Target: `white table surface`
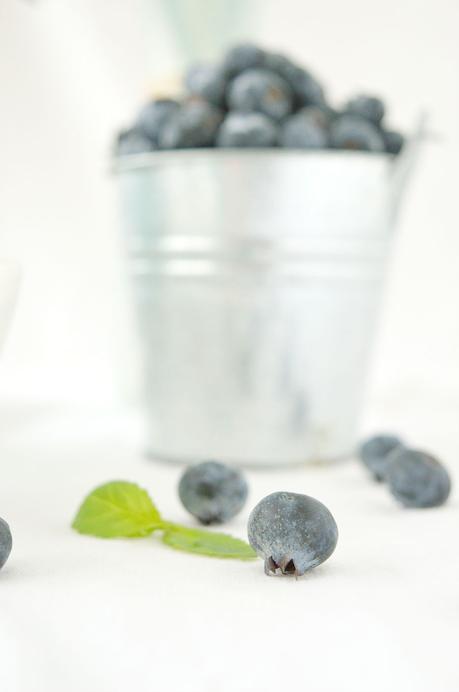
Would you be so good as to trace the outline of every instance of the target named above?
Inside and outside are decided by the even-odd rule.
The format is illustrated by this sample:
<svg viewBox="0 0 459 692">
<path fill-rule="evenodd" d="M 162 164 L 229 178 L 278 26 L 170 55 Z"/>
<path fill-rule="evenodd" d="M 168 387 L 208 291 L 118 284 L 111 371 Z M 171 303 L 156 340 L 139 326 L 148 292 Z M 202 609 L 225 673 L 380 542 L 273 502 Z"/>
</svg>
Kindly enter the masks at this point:
<svg viewBox="0 0 459 692">
<path fill-rule="evenodd" d="M 5 692 L 154 692 L 163 689 L 175 692 L 273 692 L 281 689 L 325 692 L 456 692 L 459 688 L 459 505 L 456 491 L 447 506 L 438 510 L 404 511 L 394 503 L 383 486 L 371 483 L 356 461 L 334 466 L 272 472 L 248 472 L 251 492 L 246 510 L 225 529 L 243 538 L 249 509 L 265 494 L 281 489 L 305 492 L 325 502 L 334 514 L 340 529 L 338 548 L 329 561 L 302 579 L 265 577 L 262 562 L 223 561 L 171 551 L 154 538 L 139 540 L 100 540 L 75 534 L 68 526 L 83 496 L 97 484 L 113 479 L 135 480 L 149 490 L 165 516 L 176 521 L 189 521 L 175 494 L 179 468 L 146 461 L 138 449 L 137 432 L 128 424 L 108 415 L 67 416 L 59 412 L 19 412 L 2 416 L 0 451 L 0 515 L 8 520 L 14 533 L 14 550 L 0 577 L 0 691 Z M 450 467 L 459 450 L 459 444 L 452 437 L 444 443 Z"/>
</svg>

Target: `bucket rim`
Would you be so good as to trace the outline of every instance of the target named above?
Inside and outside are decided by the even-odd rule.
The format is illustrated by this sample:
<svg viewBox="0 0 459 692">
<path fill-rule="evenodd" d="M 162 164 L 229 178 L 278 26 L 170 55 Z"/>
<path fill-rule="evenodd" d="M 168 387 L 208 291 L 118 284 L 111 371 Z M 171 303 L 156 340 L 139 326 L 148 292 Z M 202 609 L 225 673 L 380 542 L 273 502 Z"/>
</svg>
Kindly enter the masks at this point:
<svg viewBox="0 0 459 692">
<path fill-rule="evenodd" d="M 396 157 L 386 152 L 380 152 L 326 149 L 314 150 L 263 148 L 220 148 L 203 148 L 168 150 L 160 150 L 138 154 L 130 154 L 122 156 L 113 156 L 111 160 L 111 171 L 116 174 L 137 170 L 162 167 L 171 163 L 210 159 L 229 160 L 233 159 L 242 160 L 260 159 L 285 160 L 327 160 L 332 161 L 347 160 L 351 166 L 363 161 L 367 163 L 371 161 L 374 165 L 393 162 Z"/>
</svg>

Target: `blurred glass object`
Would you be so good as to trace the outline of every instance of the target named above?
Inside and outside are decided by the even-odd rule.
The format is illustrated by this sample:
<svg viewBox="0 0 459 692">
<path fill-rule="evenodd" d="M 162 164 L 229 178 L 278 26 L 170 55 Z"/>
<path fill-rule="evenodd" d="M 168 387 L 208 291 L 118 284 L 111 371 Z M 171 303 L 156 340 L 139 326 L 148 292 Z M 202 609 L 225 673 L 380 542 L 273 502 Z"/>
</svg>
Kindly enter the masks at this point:
<svg viewBox="0 0 459 692">
<path fill-rule="evenodd" d="M 237 39 L 246 38 L 251 26 L 251 19 L 258 4 L 258 0 L 161 0 L 160 4 L 165 18 L 174 36 L 184 65 L 194 60 L 207 60 L 219 58 L 224 48 Z"/>
<path fill-rule="evenodd" d="M 14 262 L 7 260 L 0 259 L 0 348 L 4 341 L 13 311 L 19 284 L 20 271 L 18 265 Z"/>
</svg>

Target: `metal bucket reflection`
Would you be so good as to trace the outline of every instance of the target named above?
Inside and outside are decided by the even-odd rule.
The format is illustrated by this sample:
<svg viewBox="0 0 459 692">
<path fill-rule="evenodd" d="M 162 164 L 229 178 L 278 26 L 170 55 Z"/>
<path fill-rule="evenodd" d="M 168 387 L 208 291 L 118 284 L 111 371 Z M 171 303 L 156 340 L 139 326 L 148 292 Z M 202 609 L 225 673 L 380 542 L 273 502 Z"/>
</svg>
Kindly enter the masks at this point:
<svg viewBox="0 0 459 692">
<path fill-rule="evenodd" d="M 157 153 L 133 157 L 118 164 L 125 234 L 141 335 L 149 452 L 156 457 L 187 462 L 210 458 L 245 465 L 276 465 L 335 459 L 352 451 L 393 226 L 395 196 L 393 162 L 389 156 L 346 152 L 233 151 L 197 150 Z"/>
</svg>

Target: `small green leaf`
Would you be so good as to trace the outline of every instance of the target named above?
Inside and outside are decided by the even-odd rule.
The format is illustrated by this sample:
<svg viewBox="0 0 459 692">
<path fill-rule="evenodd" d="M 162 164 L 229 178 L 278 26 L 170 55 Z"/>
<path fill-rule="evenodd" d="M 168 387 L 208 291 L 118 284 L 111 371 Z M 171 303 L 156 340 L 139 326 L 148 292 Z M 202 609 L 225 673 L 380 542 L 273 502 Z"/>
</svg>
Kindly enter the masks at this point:
<svg viewBox="0 0 459 692">
<path fill-rule="evenodd" d="M 114 481 L 102 485 L 89 494 L 83 502 L 72 524 L 73 528 L 80 533 L 104 538 L 117 537 L 139 537 L 146 536 L 162 526 L 161 516 L 152 501 L 147 492 L 136 484 L 122 481 Z"/>
<path fill-rule="evenodd" d="M 162 538 L 163 542 L 167 545 L 175 549 L 187 552 L 221 558 L 229 558 L 245 560 L 255 558 L 256 554 L 250 546 L 244 541 L 225 534 L 205 530 L 185 528 L 181 526 L 168 524 Z"/>
</svg>

